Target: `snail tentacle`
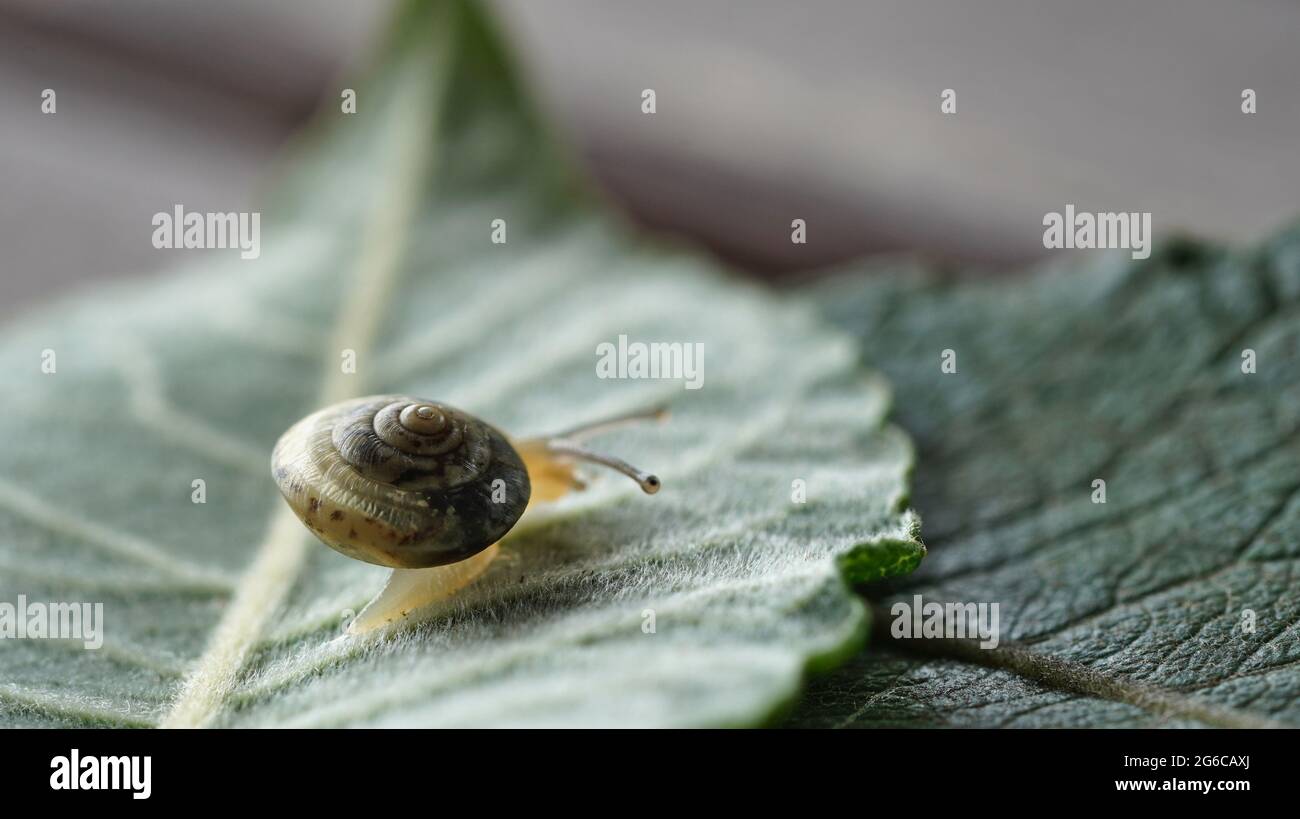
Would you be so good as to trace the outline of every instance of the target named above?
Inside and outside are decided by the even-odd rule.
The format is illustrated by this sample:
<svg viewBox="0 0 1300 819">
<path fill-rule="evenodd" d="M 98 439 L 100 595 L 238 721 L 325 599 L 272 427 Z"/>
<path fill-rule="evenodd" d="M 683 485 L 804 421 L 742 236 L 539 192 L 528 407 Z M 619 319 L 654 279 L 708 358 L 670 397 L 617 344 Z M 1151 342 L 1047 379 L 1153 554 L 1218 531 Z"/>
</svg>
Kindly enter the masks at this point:
<svg viewBox="0 0 1300 819">
<path fill-rule="evenodd" d="M 546 450 L 553 455 L 572 458 L 605 466 L 615 470 L 633 479 L 646 494 L 653 494 L 659 491 L 661 484 L 657 476 L 632 465 L 619 458 L 591 450 L 575 441 L 559 438 L 546 440 Z"/>
<path fill-rule="evenodd" d="M 621 428 L 649 421 L 662 422 L 668 418 L 669 411 L 666 406 L 661 405 L 629 412 L 590 422 L 547 436 L 554 439 L 565 439 L 575 441 L 580 441 Z"/>
<path fill-rule="evenodd" d="M 625 426 L 648 421 L 664 421 L 668 416 L 667 407 L 657 406 L 587 423 L 555 434 L 519 441 L 516 445 L 528 468 L 533 484 L 535 497 L 539 500 L 555 500 L 571 491 L 584 489 L 586 485 L 576 474 L 575 461 L 583 461 L 611 468 L 633 479 L 645 493 L 654 494 L 662 487 L 658 477 L 619 458 L 593 450 L 583 445 L 584 440 Z"/>
</svg>

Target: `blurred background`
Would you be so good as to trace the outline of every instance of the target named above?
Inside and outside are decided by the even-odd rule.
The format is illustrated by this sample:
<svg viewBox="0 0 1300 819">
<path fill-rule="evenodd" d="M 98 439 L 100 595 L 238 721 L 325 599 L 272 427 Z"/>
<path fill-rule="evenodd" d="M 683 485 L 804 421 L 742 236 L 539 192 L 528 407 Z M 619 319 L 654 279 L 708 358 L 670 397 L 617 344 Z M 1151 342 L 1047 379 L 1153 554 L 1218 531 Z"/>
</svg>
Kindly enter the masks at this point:
<svg viewBox="0 0 1300 819">
<path fill-rule="evenodd" d="M 774 281 L 867 252 L 917 251 L 941 261 L 1003 268 L 1043 256 L 1041 217 L 1072 202 L 1081 210 L 1152 211 L 1157 239 L 1176 227 L 1239 243 L 1256 240 L 1300 214 L 1300 7 L 1291 0 L 1090 0 L 820 0 L 805 4 L 751 0 L 492 0 L 544 107 L 619 205 L 649 226 L 690 236 L 744 269 Z M 392 4 L 351 0 L 113 0 L 0 0 L 0 322 L 90 280 L 157 272 L 195 254 L 152 249 L 150 218 L 178 201 L 196 211 L 253 209 L 257 181 L 284 141 L 322 99 L 336 106 L 344 69 L 362 58 Z M 43 88 L 57 91 L 58 119 L 39 113 Z M 808 245 L 789 243 L 792 218 L 808 220 Z M 1240 113 L 1243 88 L 1258 92 L 1258 114 Z M 639 111 L 643 88 L 658 92 L 655 116 Z M 957 114 L 940 114 L 940 93 L 956 90 Z"/>
</svg>

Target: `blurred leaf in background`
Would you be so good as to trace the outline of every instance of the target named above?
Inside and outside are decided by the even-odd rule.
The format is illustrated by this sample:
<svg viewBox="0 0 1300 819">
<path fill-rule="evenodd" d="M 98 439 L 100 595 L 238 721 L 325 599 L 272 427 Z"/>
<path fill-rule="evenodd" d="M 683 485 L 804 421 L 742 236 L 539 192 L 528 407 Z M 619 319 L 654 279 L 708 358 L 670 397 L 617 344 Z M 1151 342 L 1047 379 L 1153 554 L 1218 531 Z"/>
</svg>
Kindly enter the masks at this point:
<svg viewBox="0 0 1300 819">
<path fill-rule="evenodd" d="M 900 423 L 918 438 L 917 502 L 932 555 L 918 573 L 870 593 L 886 609 L 896 601 L 999 602 L 1003 644 L 991 652 L 963 643 L 918 640 L 875 643 L 869 656 L 816 685 L 794 722 L 804 725 L 1038 727 L 1300 724 L 1300 303 L 1300 230 L 1292 228 L 1257 249 L 1231 251 L 1202 242 L 1172 241 L 1148 261 L 1055 266 L 1021 282 L 955 284 L 930 271 L 860 270 L 826 284 L 820 295 L 828 316 L 859 335 L 865 360 L 881 367 L 896 384 Z M 956 353 L 956 373 L 943 373 L 938 363 L 945 348 Z M 1096 503 L 1096 480 L 1105 481 L 1105 503 Z"/>
</svg>

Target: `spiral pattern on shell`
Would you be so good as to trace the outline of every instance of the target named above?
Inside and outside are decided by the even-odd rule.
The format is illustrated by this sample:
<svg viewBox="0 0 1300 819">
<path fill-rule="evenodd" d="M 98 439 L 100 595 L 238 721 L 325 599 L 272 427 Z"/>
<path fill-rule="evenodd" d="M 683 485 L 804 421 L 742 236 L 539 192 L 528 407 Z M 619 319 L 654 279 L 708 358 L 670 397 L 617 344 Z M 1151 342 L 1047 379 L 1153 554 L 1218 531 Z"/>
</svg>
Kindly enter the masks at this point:
<svg viewBox="0 0 1300 819">
<path fill-rule="evenodd" d="M 484 550 L 511 529 L 526 508 L 531 490 L 528 474 L 518 453 L 498 430 L 472 416 L 441 403 L 398 395 L 360 398 L 330 406 L 304 418 L 282 435 L 272 455 L 273 474 L 283 496 L 304 524 L 325 543 L 349 557 L 395 568 L 421 568 L 457 562 Z"/>
</svg>

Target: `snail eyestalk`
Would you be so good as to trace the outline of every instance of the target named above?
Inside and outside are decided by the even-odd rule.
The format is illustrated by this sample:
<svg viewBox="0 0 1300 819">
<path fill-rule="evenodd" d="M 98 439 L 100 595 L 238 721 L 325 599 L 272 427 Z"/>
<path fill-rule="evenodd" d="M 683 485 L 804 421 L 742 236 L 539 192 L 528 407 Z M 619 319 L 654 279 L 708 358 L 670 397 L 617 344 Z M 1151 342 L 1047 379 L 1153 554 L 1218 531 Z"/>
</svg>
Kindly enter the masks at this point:
<svg viewBox="0 0 1300 819">
<path fill-rule="evenodd" d="M 648 421 L 663 422 L 669 414 L 667 406 L 658 406 L 631 412 L 584 424 L 550 436 L 551 439 L 559 439 L 571 441 L 582 441 L 610 431 Z"/>
<path fill-rule="evenodd" d="M 618 458 L 591 450 L 574 440 L 562 438 L 552 438 L 545 441 L 546 450 L 550 453 L 602 465 L 615 470 L 633 479 L 646 494 L 656 494 L 662 486 L 657 476 L 640 469 Z"/>
<path fill-rule="evenodd" d="M 657 406 L 586 423 L 562 432 L 515 442 L 526 465 L 533 485 L 533 500 L 538 501 L 554 501 L 574 490 L 586 489 L 586 485 L 575 473 L 575 461 L 582 461 L 598 464 L 615 470 L 633 479 L 645 493 L 654 494 L 662 487 L 658 477 L 615 457 L 588 449 L 582 442 L 597 435 L 638 423 L 664 420 L 668 415 L 667 407 Z"/>
</svg>

